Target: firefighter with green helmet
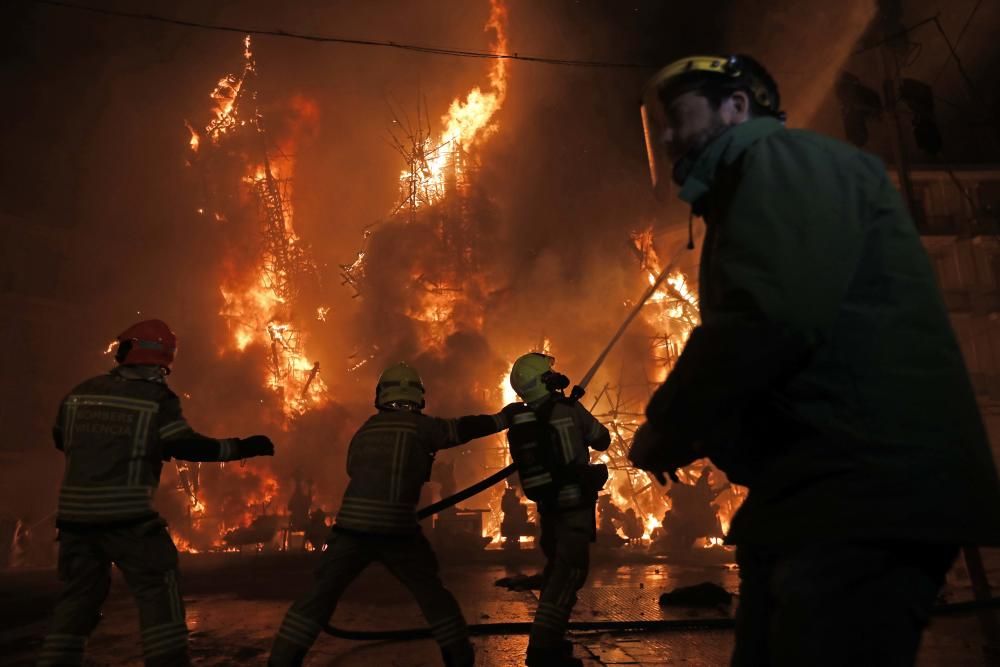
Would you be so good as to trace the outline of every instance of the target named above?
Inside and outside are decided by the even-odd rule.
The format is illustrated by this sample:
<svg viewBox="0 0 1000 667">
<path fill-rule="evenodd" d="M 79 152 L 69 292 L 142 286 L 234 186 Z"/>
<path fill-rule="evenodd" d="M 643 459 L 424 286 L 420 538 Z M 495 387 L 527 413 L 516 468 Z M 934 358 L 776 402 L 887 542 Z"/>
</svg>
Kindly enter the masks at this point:
<svg viewBox="0 0 1000 667">
<path fill-rule="evenodd" d="M 653 394 L 629 455 L 636 466 L 661 477 L 706 456 L 750 493 L 732 520 L 727 541 L 736 545 L 741 583 L 733 665 L 795 665 L 914 664 L 921 635 L 959 544 L 1000 545 L 1000 486 L 975 394 L 918 230 L 880 159 L 829 137 L 784 126 L 777 84 L 760 62 L 742 54 L 686 57 L 657 72 L 645 90 L 642 112 L 654 188 L 676 183 L 678 196 L 707 223 L 699 276 L 701 320 L 667 379 Z"/>
<path fill-rule="evenodd" d="M 516 360 L 510 374 L 510 384 L 523 403 L 505 408 L 510 424 L 508 439 L 511 456 L 516 465 L 524 495 L 537 504 L 541 527 L 540 546 L 546 558 L 542 590 L 529 638 L 526 660 L 528 666 L 575 666 L 583 663 L 572 655 L 572 644 L 564 637 L 576 596 L 586 579 L 589 568 L 589 549 L 596 536 L 595 510 L 598 493 L 608 479 L 607 467 L 590 465 L 589 448 L 604 452 L 610 445 L 610 435 L 607 429 L 576 400 L 574 392 L 568 399 L 562 391 L 570 385 L 567 377 L 553 370 L 555 359 L 547 354 L 529 353 Z"/>
<path fill-rule="evenodd" d="M 161 517 L 153 508 L 152 500 L 159 483 L 163 462 L 173 459 L 202 462 L 235 460 L 274 453 L 273 443 L 264 435 L 242 438 L 214 439 L 196 433 L 182 415 L 179 399 L 166 384 L 178 342 L 167 324 L 157 319 L 134 324 L 117 337 L 116 366 L 111 372 L 89 379 L 75 387 L 62 402 L 53 432 L 56 447 L 66 455 L 66 466 L 58 503 L 59 554 L 58 571 L 64 586 L 54 610 L 51 628 L 40 649 L 38 665 L 82 665 L 86 641 L 101 619 L 100 609 L 110 589 L 112 563 L 120 570 L 137 603 L 145 665 L 177 667 L 189 664 L 188 636 L 183 603 L 178 587 L 177 551 Z"/>
<path fill-rule="evenodd" d="M 416 507 L 424 483 L 429 480 L 436 453 L 507 429 L 506 409 L 498 413 L 445 419 L 424 415 L 425 389 L 417 370 L 403 362 L 386 368 L 376 383 L 375 412 L 352 437 L 347 454 L 347 469 L 350 479 L 321 559 L 314 586 L 291 606 L 284 618 L 272 648 L 269 666 L 300 665 L 324 625 L 329 621 L 344 590 L 369 564 L 380 563 L 413 594 L 449 667 L 472 667 L 475 655 L 465 619 L 453 595 L 445 587 L 440 578 L 435 554 L 417 522 Z"/>
</svg>

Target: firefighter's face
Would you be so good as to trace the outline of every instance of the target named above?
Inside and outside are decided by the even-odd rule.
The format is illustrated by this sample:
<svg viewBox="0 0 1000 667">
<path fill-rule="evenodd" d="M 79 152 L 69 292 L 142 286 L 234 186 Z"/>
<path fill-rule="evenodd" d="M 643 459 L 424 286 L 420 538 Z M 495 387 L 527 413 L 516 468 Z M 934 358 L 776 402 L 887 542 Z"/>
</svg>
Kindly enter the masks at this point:
<svg viewBox="0 0 1000 667">
<path fill-rule="evenodd" d="M 665 128 L 661 140 L 670 158 L 675 161 L 685 156 L 697 154 L 713 139 L 729 127 L 743 122 L 749 119 L 749 98 L 740 90 L 725 98 L 718 109 L 714 109 L 708 99 L 695 91 L 688 91 L 674 98 L 665 109 Z"/>
</svg>

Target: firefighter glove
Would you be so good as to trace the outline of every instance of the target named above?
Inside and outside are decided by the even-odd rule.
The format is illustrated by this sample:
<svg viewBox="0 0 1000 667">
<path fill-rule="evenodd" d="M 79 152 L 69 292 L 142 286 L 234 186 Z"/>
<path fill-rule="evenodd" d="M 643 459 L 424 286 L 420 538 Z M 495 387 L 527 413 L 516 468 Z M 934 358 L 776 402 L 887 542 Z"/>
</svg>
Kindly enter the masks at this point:
<svg viewBox="0 0 1000 667">
<path fill-rule="evenodd" d="M 247 438 L 243 438 L 239 440 L 239 450 L 242 458 L 246 458 L 260 456 L 274 456 L 274 444 L 267 436 L 261 435 L 254 435 Z"/>
<path fill-rule="evenodd" d="M 629 459 L 635 467 L 647 471 L 654 475 L 661 484 L 665 484 L 664 472 L 674 481 L 678 481 L 676 473 L 678 469 L 686 466 L 702 456 L 695 447 L 678 447 L 670 443 L 667 435 L 657 430 L 647 422 L 641 425 L 635 434 L 629 453 Z"/>
</svg>

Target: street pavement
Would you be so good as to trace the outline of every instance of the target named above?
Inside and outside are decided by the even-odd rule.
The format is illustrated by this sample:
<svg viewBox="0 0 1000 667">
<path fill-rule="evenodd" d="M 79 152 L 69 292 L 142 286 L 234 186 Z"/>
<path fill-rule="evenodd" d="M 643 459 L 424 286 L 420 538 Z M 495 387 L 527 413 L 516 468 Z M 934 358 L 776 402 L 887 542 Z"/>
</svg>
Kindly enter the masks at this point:
<svg viewBox="0 0 1000 667">
<path fill-rule="evenodd" d="M 271 640 L 290 601 L 309 584 L 316 554 L 224 554 L 182 555 L 182 578 L 194 663 L 199 666 L 264 665 Z M 597 560 L 573 616 L 573 621 L 719 618 L 732 616 L 733 608 L 663 610 L 657 602 L 662 591 L 708 581 L 735 593 L 739 576 L 733 565 L 666 562 L 652 562 L 641 554 L 615 553 Z M 681 665 L 691 667 L 727 665 L 733 642 L 732 630 L 699 630 L 634 634 L 607 632 L 573 633 L 574 653 L 588 665 Z M 470 623 L 530 621 L 537 601 L 537 592 L 514 592 L 493 585 L 498 578 L 519 572 L 532 573 L 540 564 L 535 554 L 520 554 L 514 563 L 503 564 L 501 553 L 495 552 L 443 563 L 442 576 L 460 602 Z M 46 617 L 59 587 L 53 570 L 18 570 L 0 573 L 0 665 L 29 665 L 46 630 Z M 424 625 L 418 610 L 408 593 L 379 566 L 372 566 L 349 589 L 332 619 L 337 626 L 353 629 L 392 629 Z M 305 664 L 313 666 L 436 666 L 442 664 L 436 646 L 429 640 L 402 642 L 353 642 L 322 635 Z M 1000 663 L 987 657 L 979 616 L 968 613 L 937 617 L 926 635 L 917 664 L 921 667 L 970 667 Z M 104 616 L 87 649 L 87 665 L 142 665 L 136 610 L 120 577 L 116 575 Z M 476 637 L 477 665 L 513 666 L 522 664 L 527 637 L 515 636 Z M 971 587 L 960 571 L 951 575 L 944 595 L 949 602 L 971 599 Z M 1000 584 L 1000 570 L 990 570 L 994 585 Z"/>
</svg>

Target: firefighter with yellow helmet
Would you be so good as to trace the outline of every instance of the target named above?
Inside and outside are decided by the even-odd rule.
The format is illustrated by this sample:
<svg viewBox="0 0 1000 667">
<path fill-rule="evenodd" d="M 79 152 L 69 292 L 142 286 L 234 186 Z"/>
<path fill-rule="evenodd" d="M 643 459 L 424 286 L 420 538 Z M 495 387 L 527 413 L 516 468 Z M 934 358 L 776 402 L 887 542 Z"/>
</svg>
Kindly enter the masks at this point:
<svg viewBox="0 0 1000 667">
<path fill-rule="evenodd" d="M 607 429 L 574 398 L 565 396 L 563 390 L 570 385 L 567 377 L 553 370 L 555 359 L 547 354 L 529 353 L 517 359 L 511 370 L 510 384 L 523 403 L 505 408 L 510 420 L 508 439 L 511 456 L 516 465 L 525 496 L 537 504 L 541 526 L 540 546 L 546 558 L 542 590 L 529 638 L 526 660 L 528 666 L 574 666 L 583 663 L 572 656 L 572 644 L 564 638 L 577 593 L 586 580 L 589 568 L 589 549 L 596 536 L 595 513 L 597 495 L 607 480 L 607 467 L 590 465 L 589 447 L 602 452 L 610 446 L 610 435 Z"/>
<path fill-rule="evenodd" d="M 735 482 L 749 487 L 749 496 L 732 519 L 727 541 L 736 545 L 741 581 L 733 665 L 797 665 L 914 664 L 922 632 L 959 544 L 1000 545 L 1000 486 L 975 394 L 916 225 L 879 158 L 830 137 L 784 126 L 777 84 L 763 66 L 748 55 L 687 57 L 664 68 L 647 85 L 642 108 L 654 187 L 676 183 L 679 198 L 707 223 L 699 275 L 701 321 L 664 384 L 654 392 L 629 454 L 635 465 L 660 477 L 707 455 Z"/>
<path fill-rule="evenodd" d="M 62 402 L 53 432 L 56 447 L 66 455 L 66 466 L 58 500 L 57 523 L 59 530 L 59 575 L 64 584 L 54 612 L 51 629 L 40 649 L 38 665 L 81 665 L 86 641 L 100 620 L 100 609 L 110 589 L 112 563 L 120 570 L 137 603 L 145 664 L 175 667 L 189 664 L 188 637 L 184 608 L 177 584 L 177 551 L 163 521 L 151 504 L 165 460 L 173 459 L 202 462 L 235 460 L 274 453 L 273 442 L 260 434 L 243 439 L 214 439 L 195 433 L 182 414 L 179 399 L 166 384 L 176 349 L 176 337 L 164 321 L 149 320 L 135 324 L 118 336 L 115 358 L 118 364 L 110 373 L 91 378 L 75 387 Z"/>
<path fill-rule="evenodd" d="M 436 452 L 507 429 L 505 412 L 445 419 L 424 415 L 425 388 L 416 370 L 403 362 L 385 369 L 378 381 L 375 393 L 375 412 L 352 437 L 347 456 L 347 469 L 350 479 L 319 566 L 314 587 L 293 604 L 284 618 L 272 648 L 269 665 L 300 665 L 324 625 L 329 621 L 344 590 L 369 564 L 379 562 L 413 594 L 429 625 L 447 666 L 472 667 L 475 657 L 465 620 L 457 602 L 439 578 L 437 558 L 417 523 L 416 506 L 424 483 L 429 479 Z"/>
</svg>

